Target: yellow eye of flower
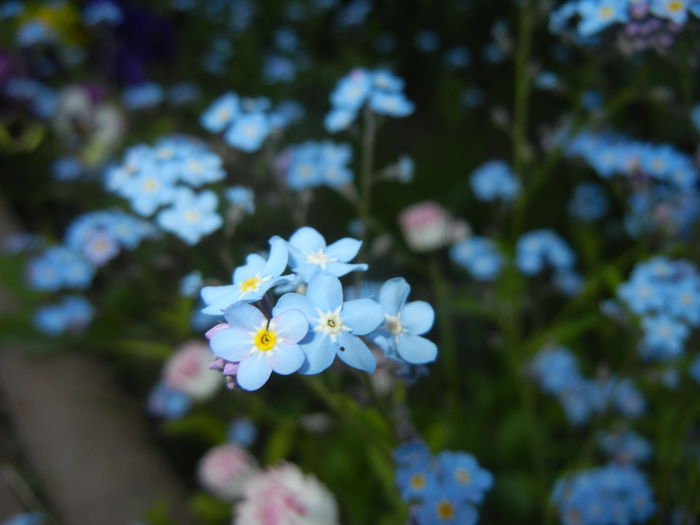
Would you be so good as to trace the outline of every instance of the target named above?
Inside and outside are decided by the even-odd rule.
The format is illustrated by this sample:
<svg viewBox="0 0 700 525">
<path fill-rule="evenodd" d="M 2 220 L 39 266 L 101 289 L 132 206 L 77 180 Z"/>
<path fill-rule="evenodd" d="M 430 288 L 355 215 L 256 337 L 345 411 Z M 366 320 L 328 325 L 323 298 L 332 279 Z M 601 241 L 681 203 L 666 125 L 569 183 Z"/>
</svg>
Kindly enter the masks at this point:
<svg viewBox="0 0 700 525">
<path fill-rule="evenodd" d="M 683 6 L 682 2 L 677 0 L 673 0 L 668 3 L 668 9 L 671 11 L 678 11 L 682 10 Z"/>
<path fill-rule="evenodd" d="M 200 214 L 198 210 L 196 209 L 190 209 L 185 212 L 184 217 L 186 221 L 190 223 L 194 223 L 198 222 L 200 218 Z"/>
<path fill-rule="evenodd" d="M 157 179 L 153 178 L 148 178 L 143 181 L 142 186 L 143 190 L 149 193 L 153 193 L 159 189 L 159 183 Z"/>
<path fill-rule="evenodd" d="M 276 334 L 272 331 L 268 330 L 267 327 L 259 330 L 254 339 L 254 343 L 258 350 L 265 352 L 272 350 L 275 346 L 276 342 Z"/>
<path fill-rule="evenodd" d="M 442 519 L 453 519 L 455 512 L 454 505 L 448 501 L 444 500 L 439 502 L 436 509 L 438 517 Z"/>
<path fill-rule="evenodd" d="M 599 14 L 600 18 L 604 20 L 610 19 L 614 14 L 614 9 L 609 6 L 605 6 L 600 9 Z"/>
<path fill-rule="evenodd" d="M 248 292 L 256 290 L 260 285 L 262 283 L 262 279 L 259 277 L 251 277 L 241 283 L 240 287 L 243 292 Z"/>
<path fill-rule="evenodd" d="M 455 473 L 455 477 L 459 483 L 466 485 L 470 483 L 472 478 L 470 472 L 463 468 L 459 468 Z"/>
<path fill-rule="evenodd" d="M 426 483 L 425 477 L 421 474 L 416 474 L 411 477 L 410 482 L 410 486 L 414 489 L 419 490 L 424 488 Z"/>
</svg>

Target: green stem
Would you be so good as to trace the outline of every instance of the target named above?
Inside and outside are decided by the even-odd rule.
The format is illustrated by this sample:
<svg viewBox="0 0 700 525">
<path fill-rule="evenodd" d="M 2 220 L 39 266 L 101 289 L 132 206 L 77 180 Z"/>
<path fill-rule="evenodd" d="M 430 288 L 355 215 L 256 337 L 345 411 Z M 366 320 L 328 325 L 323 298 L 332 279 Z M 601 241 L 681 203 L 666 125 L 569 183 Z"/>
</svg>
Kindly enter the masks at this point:
<svg viewBox="0 0 700 525">
<path fill-rule="evenodd" d="M 515 82 L 514 105 L 514 116 L 512 133 L 513 147 L 513 161 L 515 174 L 522 179 L 525 160 L 525 149 L 528 121 L 528 106 L 530 91 L 530 82 L 528 70 L 534 25 L 534 0 L 524 0 L 520 13 L 518 25 L 518 36 L 515 59 Z"/>
<path fill-rule="evenodd" d="M 362 243 L 359 260 L 365 260 L 367 256 L 367 245 L 369 241 L 369 235 L 371 223 L 371 206 L 373 183 L 374 150 L 376 137 L 377 127 L 376 116 L 371 109 L 367 106 L 364 111 L 364 127 L 362 137 L 362 160 L 360 176 L 360 189 L 358 201 L 358 216 L 362 225 Z M 361 271 L 356 273 L 361 276 Z"/>
</svg>

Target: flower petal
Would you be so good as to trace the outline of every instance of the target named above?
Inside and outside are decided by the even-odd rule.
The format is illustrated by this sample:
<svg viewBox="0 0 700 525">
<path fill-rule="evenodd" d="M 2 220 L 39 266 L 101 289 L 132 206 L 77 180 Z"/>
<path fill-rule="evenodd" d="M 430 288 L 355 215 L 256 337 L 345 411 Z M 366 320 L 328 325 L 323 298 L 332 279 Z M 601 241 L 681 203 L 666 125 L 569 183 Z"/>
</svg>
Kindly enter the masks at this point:
<svg viewBox="0 0 700 525">
<path fill-rule="evenodd" d="M 282 338 L 285 344 L 295 344 L 302 340 L 307 334 L 309 326 L 309 321 L 307 317 L 301 310 L 295 309 L 289 309 L 273 317 L 270 323 L 270 329 L 275 332 L 278 338 Z"/>
<path fill-rule="evenodd" d="M 259 389 L 270 377 L 272 369 L 268 357 L 260 352 L 255 352 L 242 361 L 239 366 L 236 376 L 236 380 L 239 386 L 244 389 L 250 391 Z"/>
<path fill-rule="evenodd" d="M 246 257 L 246 261 L 245 265 L 240 266 L 235 269 L 233 275 L 233 282 L 237 284 L 255 276 L 262 271 L 265 265 L 265 259 L 257 254 L 251 254 Z"/>
<path fill-rule="evenodd" d="M 274 317 L 285 311 L 293 309 L 302 311 L 309 319 L 317 316 L 315 309 L 308 297 L 294 292 L 290 292 L 285 294 L 279 299 L 272 312 Z"/>
<path fill-rule="evenodd" d="M 316 374 L 328 368 L 333 362 L 337 351 L 338 345 L 332 342 L 329 338 L 317 333 L 312 333 L 309 341 L 303 340 L 300 345 L 305 355 L 305 361 L 299 371 L 307 375 Z"/>
<path fill-rule="evenodd" d="M 270 254 L 264 268 L 261 272 L 263 276 L 279 276 L 283 272 L 287 265 L 288 259 L 288 255 L 287 242 L 278 236 L 275 236 L 270 239 Z"/>
<path fill-rule="evenodd" d="M 316 308 L 323 312 L 332 312 L 339 308 L 343 303 L 343 293 L 341 284 L 337 277 L 326 272 L 317 272 L 312 276 L 307 289 L 307 296 Z"/>
<path fill-rule="evenodd" d="M 341 315 L 343 323 L 349 327 L 354 335 L 363 335 L 367 334 L 381 325 L 384 319 L 384 314 L 382 309 L 378 303 L 371 299 L 363 298 L 348 301 L 344 303 Z"/>
<path fill-rule="evenodd" d="M 400 320 L 405 329 L 410 333 L 417 335 L 421 335 L 427 332 L 431 329 L 434 322 L 434 311 L 431 305 L 424 301 L 414 301 L 405 305 L 400 314 Z"/>
<path fill-rule="evenodd" d="M 305 359 L 305 354 L 297 344 L 290 345 L 282 344 L 276 348 L 271 357 L 270 362 L 273 370 L 277 373 L 283 375 L 287 375 L 299 370 Z"/>
<path fill-rule="evenodd" d="M 210 341 L 210 346 L 213 353 L 217 356 L 231 362 L 238 362 L 244 359 L 251 349 L 251 339 L 248 334 L 238 329 L 227 328 L 219 331 L 214 334 Z"/>
<path fill-rule="evenodd" d="M 386 281 L 382 286 L 379 293 L 379 303 L 388 315 L 395 316 L 398 314 L 405 303 L 410 291 L 410 287 L 404 278 L 398 277 Z"/>
<path fill-rule="evenodd" d="M 226 319 L 232 328 L 238 328 L 247 332 L 253 332 L 258 330 L 267 320 L 263 313 L 257 308 L 247 303 L 239 302 L 227 308 L 224 313 Z"/>
<path fill-rule="evenodd" d="M 424 364 L 434 361 L 437 355 L 438 350 L 436 344 L 425 338 L 409 333 L 404 333 L 399 338 L 397 346 L 397 351 L 400 357 L 411 364 Z"/>
<path fill-rule="evenodd" d="M 337 354 L 346 364 L 353 367 L 370 373 L 374 372 L 376 365 L 376 360 L 373 354 L 361 339 L 346 332 L 343 332 L 338 337 L 339 348 Z"/>
<path fill-rule="evenodd" d="M 369 268 L 367 264 L 351 264 L 335 262 L 329 262 L 326 267 L 327 271 L 339 277 L 341 277 L 353 271 L 365 271 Z"/>
<path fill-rule="evenodd" d="M 337 241 L 328 246 L 325 251 L 326 255 L 341 262 L 347 262 L 353 259 L 358 253 L 362 243 L 359 240 L 347 237 Z"/>
<path fill-rule="evenodd" d="M 289 243 L 302 252 L 317 252 L 324 249 L 326 246 L 326 242 L 322 235 L 312 227 L 301 227 L 289 238 Z"/>
</svg>

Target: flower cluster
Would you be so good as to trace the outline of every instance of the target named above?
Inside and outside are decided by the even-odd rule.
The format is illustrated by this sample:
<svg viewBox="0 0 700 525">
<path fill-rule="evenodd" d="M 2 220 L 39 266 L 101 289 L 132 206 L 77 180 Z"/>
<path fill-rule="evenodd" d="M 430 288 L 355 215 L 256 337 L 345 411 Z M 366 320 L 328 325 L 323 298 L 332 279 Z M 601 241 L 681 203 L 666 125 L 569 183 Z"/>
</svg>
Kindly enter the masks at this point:
<svg viewBox="0 0 700 525">
<path fill-rule="evenodd" d="M 298 145 L 290 147 L 283 152 L 278 160 L 278 168 L 287 186 L 297 191 L 325 185 L 337 189 L 351 183 L 354 176 L 348 165 L 352 159 L 352 150 L 348 144 L 329 141 L 318 142 L 310 141 Z"/>
<path fill-rule="evenodd" d="M 603 412 L 609 407 L 613 407 L 625 417 L 635 418 L 642 414 L 645 408 L 645 401 L 630 379 L 611 378 L 598 380 L 592 380 L 585 377 L 579 371 L 577 361 L 569 349 L 565 348 L 542 349 L 531 362 L 531 371 L 544 392 L 555 395 L 562 404 L 570 422 L 577 425 L 585 423 L 595 414 Z"/>
<path fill-rule="evenodd" d="M 641 354 L 649 359 L 668 360 L 681 356 L 691 328 L 700 325 L 700 274 L 694 264 L 683 260 L 673 260 L 663 257 L 656 257 L 638 264 L 633 270 L 629 279 L 618 288 L 618 297 L 631 312 L 641 317 L 641 325 L 643 332 L 643 341 L 640 347 Z"/>
<path fill-rule="evenodd" d="M 471 275 L 477 280 L 482 281 L 489 281 L 498 277 L 503 265 L 503 258 L 496 245 L 492 240 L 483 237 L 473 236 L 462 240 L 453 245 L 449 251 L 450 258 L 457 264 L 468 270 Z"/>
<path fill-rule="evenodd" d="M 650 443 L 645 439 L 633 431 L 628 430 L 621 432 L 611 432 L 599 434 L 598 443 L 600 447 L 609 457 L 611 461 L 620 464 L 635 464 L 643 462 L 650 458 L 652 454 L 652 449 Z"/>
<path fill-rule="evenodd" d="M 357 117 L 359 111 L 365 103 L 373 111 L 379 114 L 395 117 L 404 117 L 413 113 L 415 105 L 406 98 L 403 92 L 404 84 L 403 80 L 384 69 L 370 70 L 358 68 L 352 70 L 338 82 L 330 97 L 332 109 L 325 118 L 326 129 L 331 132 L 335 132 L 347 129 Z"/>
<path fill-rule="evenodd" d="M 575 254 L 561 237 L 550 229 L 542 229 L 523 234 L 518 240 L 516 247 L 516 255 L 515 264 L 524 275 L 533 276 L 543 271 L 549 267 L 554 271 L 554 284 L 563 292 L 570 295 L 576 294 L 580 286 L 580 277 L 573 268 L 576 260 Z"/>
<path fill-rule="evenodd" d="M 575 187 L 574 193 L 569 202 L 567 207 L 570 215 L 584 222 L 592 222 L 597 220 L 604 216 L 607 211 L 609 204 L 607 196 L 604 187 L 599 184 L 593 183 L 581 183 Z"/>
<path fill-rule="evenodd" d="M 55 336 L 63 334 L 67 332 L 81 332 L 85 329 L 92 319 L 94 312 L 92 305 L 84 297 L 71 295 L 62 297 L 58 303 L 39 307 L 34 314 L 34 324 L 40 331 L 48 335 Z"/>
<path fill-rule="evenodd" d="M 109 170 L 104 183 L 108 189 L 129 200 L 133 209 L 142 216 L 151 216 L 158 211 L 156 222 L 163 230 L 173 233 L 189 244 L 195 244 L 204 236 L 220 228 L 223 222 L 217 211 L 218 198 L 212 190 L 194 192 L 194 188 L 224 179 L 226 175 L 219 156 L 211 152 L 201 142 L 182 136 L 161 138 L 153 147 L 142 145 L 131 147 L 126 153 L 122 164 Z"/>
<path fill-rule="evenodd" d="M 662 50 L 671 46 L 675 40 L 676 35 L 682 30 L 690 14 L 700 17 L 700 3 L 694 0 L 570 0 L 550 14 L 550 29 L 555 32 L 563 32 L 571 19 L 577 18 L 576 34 L 583 43 L 596 42 L 595 37 L 605 32 L 612 32 L 617 36 L 623 49 L 633 51 L 641 51 L 651 48 Z"/>
<path fill-rule="evenodd" d="M 559 480 L 552 493 L 552 500 L 558 508 L 563 525 L 628 525 L 645 522 L 655 513 L 655 507 L 652 491 L 644 474 L 632 466 L 611 464 L 606 466 L 580 471 Z"/>
<path fill-rule="evenodd" d="M 232 147 L 248 152 L 257 151 L 272 132 L 286 126 L 299 117 L 297 106 L 281 105 L 273 110 L 270 100 L 264 97 L 252 98 L 243 98 L 232 92 L 227 92 L 214 101 L 201 116 L 200 123 L 204 128 L 213 133 L 224 133 L 223 138 Z"/>
<path fill-rule="evenodd" d="M 418 525 L 430 525 L 437 523 L 471 525 L 477 523 L 478 515 L 476 508 L 483 500 L 485 493 L 493 486 L 493 477 L 490 472 L 480 467 L 476 459 L 470 453 L 444 451 L 433 457 L 424 443 L 419 441 L 413 441 L 400 446 L 394 451 L 394 458 L 397 464 L 396 483 L 404 501 L 414 504 L 411 510 L 412 517 Z"/>
<path fill-rule="evenodd" d="M 437 346 L 421 336 L 432 328 L 433 308 L 423 301 L 405 303 L 411 287 L 402 279 L 393 279 L 384 284 L 379 293 L 379 302 L 369 298 L 346 300 L 339 278 L 351 272 L 367 270 L 367 265 L 349 263 L 359 251 L 361 242 L 347 237 L 329 245 L 314 228 L 304 227 L 295 232 L 288 241 L 275 236 L 270 241 L 270 252 L 267 260 L 256 254 L 248 255 L 246 264 L 234 270 L 231 285 L 203 287 L 201 296 L 206 304 L 203 313 L 224 317 L 225 322 L 217 325 L 207 333 L 212 351 L 219 358 L 215 363 L 228 379 L 230 387 L 235 384 L 246 390 L 257 390 L 268 380 L 272 371 L 285 375 L 299 371 L 304 374 L 317 374 L 328 368 L 337 357 L 352 367 L 371 373 L 376 368 L 376 358 L 362 337 L 383 349 L 389 358 L 413 364 L 423 364 L 433 361 L 437 354 Z M 305 293 L 285 292 L 272 308 L 268 292 L 274 288 L 283 291 L 295 288 Z M 294 274 L 282 275 L 288 264 Z"/>
</svg>

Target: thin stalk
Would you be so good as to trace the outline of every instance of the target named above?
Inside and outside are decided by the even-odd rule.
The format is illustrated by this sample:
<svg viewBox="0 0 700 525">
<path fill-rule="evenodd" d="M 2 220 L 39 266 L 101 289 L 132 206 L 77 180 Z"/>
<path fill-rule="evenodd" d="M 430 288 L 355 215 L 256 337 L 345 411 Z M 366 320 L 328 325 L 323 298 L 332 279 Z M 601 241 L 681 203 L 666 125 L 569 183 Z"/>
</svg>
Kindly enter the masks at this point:
<svg viewBox="0 0 700 525">
<path fill-rule="evenodd" d="M 374 151 L 376 138 L 377 126 L 376 116 L 368 106 L 364 110 L 364 126 L 362 136 L 362 161 L 360 175 L 360 188 L 359 197 L 357 203 L 358 208 L 357 213 L 362 225 L 362 233 L 361 237 L 362 243 L 359 260 L 365 260 L 367 256 L 367 248 L 371 223 L 371 207 L 373 184 Z M 356 273 L 361 276 L 361 272 Z"/>
<path fill-rule="evenodd" d="M 518 35 L 515 59 L 514 117 L 512 130 L 513 150 L 513 164 L 516 175 L 522 179 L 525 160 L 525 148 L 528 124 L 530 85 L 528 66 L 531 50 L 534 25 L 534 0 L 524 0 L 520 12 L 518 24 Z"/>
</svg>

